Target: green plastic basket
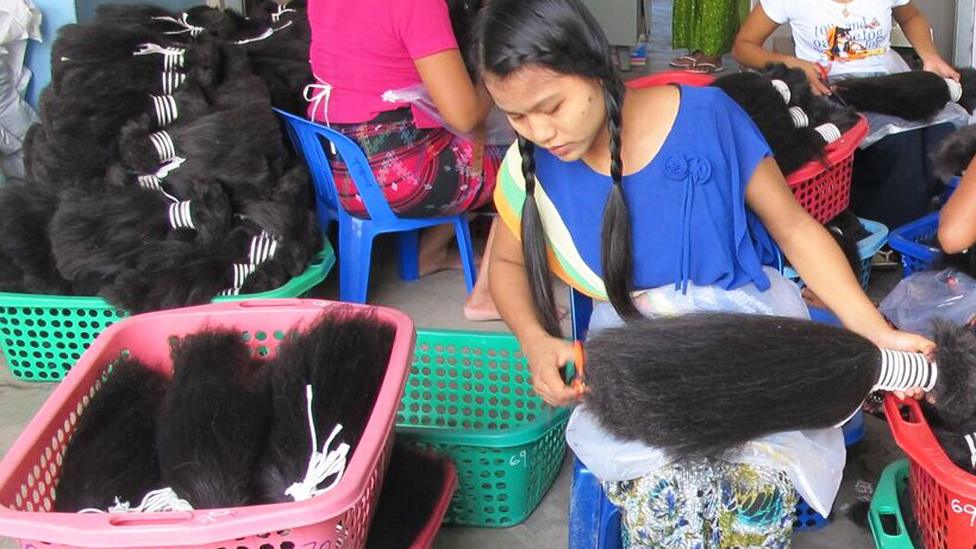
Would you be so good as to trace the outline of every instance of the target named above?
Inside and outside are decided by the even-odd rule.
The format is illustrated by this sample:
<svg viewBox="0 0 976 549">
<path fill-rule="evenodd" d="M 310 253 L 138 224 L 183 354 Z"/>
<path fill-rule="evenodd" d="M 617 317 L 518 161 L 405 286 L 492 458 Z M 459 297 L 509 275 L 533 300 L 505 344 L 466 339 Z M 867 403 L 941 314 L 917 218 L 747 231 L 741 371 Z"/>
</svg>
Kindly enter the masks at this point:
<svg viewBox="0 0 976 549">
<path fill-rule="evenodd" d="M 129 314 L 125 311 L 117 309 L 102 298 L 95 296 L 69 296 L 11 293 L 0 292 L 0 348 L 14 377 L 21 380 L 50 382 L 62 379 L 94 339 L 107 327 Z M 303 273 L 293 278 L 279 288 L 262 293 L 215 297 L 212 302 L 220 302 L 256 299 L 299 297 L 325 279 L 335 262 L 335 252 L 326 238 L 323 250 Z"/>
<path fill-rule="evenodd" d="M 509 527 L 524 521 L 538 505 L 557 475 L 565 453 L 565 429 L 569 414 L 568 410 L 548 407 L 532 390 L 528 366 L 515 337 L 509 334 L 475 332 L 419 330 L 414 360 L 397 417 L 397 437 L 450 457 L 457 467 L 458 485 L 445 520 L 449 524 L 490 527 Z"/>
<path fill-rule="evenodd" d="M 902 459 L 888 465 L 883 472 L 878 484 L 870 505 L 869 517 L 869 524 L 877 549 L 915 549 L 908 532 L 902 511 L 901 501 L 906 492 L 909 468 L 908 460 Z"/>
</svg>

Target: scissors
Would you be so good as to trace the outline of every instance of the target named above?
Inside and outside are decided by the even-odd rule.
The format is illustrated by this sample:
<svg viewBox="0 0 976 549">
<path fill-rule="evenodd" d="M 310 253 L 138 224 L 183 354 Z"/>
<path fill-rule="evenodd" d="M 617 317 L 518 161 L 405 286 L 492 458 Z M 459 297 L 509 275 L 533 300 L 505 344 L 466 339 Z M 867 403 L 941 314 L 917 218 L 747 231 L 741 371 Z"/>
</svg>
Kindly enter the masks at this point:
<svg viewBox="0 0 976 549">
<path fill-rule="evenodd" d="M 571 383 L 571 387 L 575 394 L 577 399 L 582 399 L 586 391 L 585 372 L 585 352 L 581 341 L 577 340 L 574 343 L 574 354 L 575 376 Z"/>
</svg>

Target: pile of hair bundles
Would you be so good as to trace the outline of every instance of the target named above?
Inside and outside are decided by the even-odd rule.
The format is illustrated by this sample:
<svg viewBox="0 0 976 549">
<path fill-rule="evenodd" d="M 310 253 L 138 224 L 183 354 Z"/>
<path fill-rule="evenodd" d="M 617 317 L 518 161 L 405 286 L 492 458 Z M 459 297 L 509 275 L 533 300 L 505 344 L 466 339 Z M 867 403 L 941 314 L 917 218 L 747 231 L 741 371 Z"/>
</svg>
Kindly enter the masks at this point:
<svg viewBox="0 0 976 549">
<path fill-rule="evenodd" d="M 740 105 L 753 120 L 773 150 L 774 156 L 782 172 L 788 175 L 808 162 L 822 158 L 824 148 L 856 124 L 859 118 L 854 111 L 814 95 L 804 72 L 781 64 L 769 64 L 762 73 L 749 72 L 732 74 L 715 80 L 712 85 L 721 89 Z"/>
<path fill-rule="evenodd" d="M 943 418 L 952 425 L 970 421 L 976 411 L 976 337 L 966 329 L 938 323 L 935 328 L 936 363 L 929 363 L 922 355 L 881 350 L 870 341 L 848 330 L 798 319 L 756 315 L 705 313 L 631 321 L 626 326 L 605 330 L 589 339 L 586 345 L 586 404 L 608 431 L 622 439 L 643 441 L 679 459 L 694 456 L 720 456 L 748 441 L 776 432 L 838 426 L 850 417 L 873 390 L 903 390 L 916 386 L 926 388 Z"/>
<path fill-rule="evenodd" d="M 307 170 L 289 147 L 271 105 L 293 109 L 303 101 L 302 89 L 311 79 L 307 69 L 308 25 L 303 2 L 269 9 L 266 18 L 253 19 L 201 6 L 179 14 L 148 6 L 101 6 L 92 22 L 62 26 L 52 49 L 52 83 L 40 96 L 40 123 L 31 128 L 25 141 L 26 181 L 9 184 L 0 194 L 0 212 L 9 213 L 1 223 L 8 229 L 0 257 L 7 260 L 0 276 L 0 290 L 33 293 L 100 295 L 126 310 L 141 311 L 203 303 L 216 296 L 269 291 L 304 271 L 321 246 Z M 262 68 L 295 62 L 305 67 L 301 77 L 291 77 L 290 87 Z"/>
<path fill-rule="evenodd" d="M 834 92 L 848 104 L 861 111 L 875 112 L 899 117 L 909 120 L 926 120 L 939 112 L 950 102 L 957 102 L 971 112 L 976 98 L 976 72 L 972 69 L 962 69 L 960 82 L 926 71 L 914 71 L 898 73 L 875 77 L 851 78 L 838 81 L 834 86 Z"/>
<path fill-rule="evenodd" d="M 344 476 L 345 463 L 353 457 L 372 413 L 389 364 L 396 328 L 378 316 L 373 308 L 337 304 L 292 327 L 274 353 L 258 353 L 258 339 L 250 340 L 238 327 L 202 325 L 192 332 L 168 339 L 172 378 L 163 367 L 144 367 L 135 354 L 118 359 L 102 378 L 102 386 L 85 409 L 69 442 L 57 488 L 56 511 L 75 512 L 84 509 L 134 511 L 146 495 L 168 489 L 193 509 L 220 508 L 303 500 L 324 493 Z M 340 465 L 323 478 L 316 478 L 315 456 L 342 448 Z M 315 449 L 310 428 L 310 420 L 315 427 Z M 299 484 L 304 490 L 290 489 Z"/>
</svg>

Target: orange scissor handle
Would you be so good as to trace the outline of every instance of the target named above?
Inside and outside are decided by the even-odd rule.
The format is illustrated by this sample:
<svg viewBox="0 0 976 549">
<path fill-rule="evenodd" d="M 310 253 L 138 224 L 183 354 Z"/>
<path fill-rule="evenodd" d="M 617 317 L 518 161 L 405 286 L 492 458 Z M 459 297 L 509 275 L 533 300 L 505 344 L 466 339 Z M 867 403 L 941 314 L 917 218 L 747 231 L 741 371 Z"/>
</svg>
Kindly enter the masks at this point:
<svg viewBox="0 0 976 549">
<path fill-rule="evenodd" d="M 577 399 L 581 399 L 586 391 L 585 374 L 585 353 L 581 341 L 577 340 L 574 343 L 574 353 L 575 375 L 571 385 Z"/>
</svg>

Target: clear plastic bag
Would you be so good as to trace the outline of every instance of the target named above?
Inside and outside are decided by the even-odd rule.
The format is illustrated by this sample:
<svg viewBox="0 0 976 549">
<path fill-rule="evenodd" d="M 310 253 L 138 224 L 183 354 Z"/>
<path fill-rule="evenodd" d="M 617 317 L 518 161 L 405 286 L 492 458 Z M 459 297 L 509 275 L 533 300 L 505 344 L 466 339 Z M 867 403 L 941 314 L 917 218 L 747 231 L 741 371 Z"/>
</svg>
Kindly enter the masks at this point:
<svg viewBox="0 0 976 549">
<path fill-rule="evenodd" d="M 871 112 L 862 112 L 869 124 L 869 133 L 860 145 L 860 149 L 866 149 L 887 136 L 947 122 L 952 123 L 956 128 L 960 128 L 970 123 L 970 114 L 958 103 L 950 102 L 938 113 L 928 120 L 920 121 L 911 121 L 899 117 Z"/>
<path fill-rule="evenodd" d="M 960 325 L 972 324 L 976 319 L 976 280 L 966 274 L 950 269 L 939 271 L 923 271 L 915 273 L 900 281 L 892 291 L 884 298 L 879 307 L 882 313 L 901 330 L 917 333 L 928 337 L 932 337 L 932 321 L 941 318 Z"/>
<path fill-rule="evenodd" d="M 395 90 L 389 90 L 383 93 L 382 101 L 393 103 L 406 103 L 416 107 L 431 117 L 454 134 L 467 139 L 483 138 L 485 144 L 493 146 L 507 146 L 515 141 L 516 135 L 503 112 L 493 105 L 484 124 L 484 135 L 467 134 L 456 130 L 446 123 L 423 84 L 417 84 L 406 88 Z"/>
</svg>

